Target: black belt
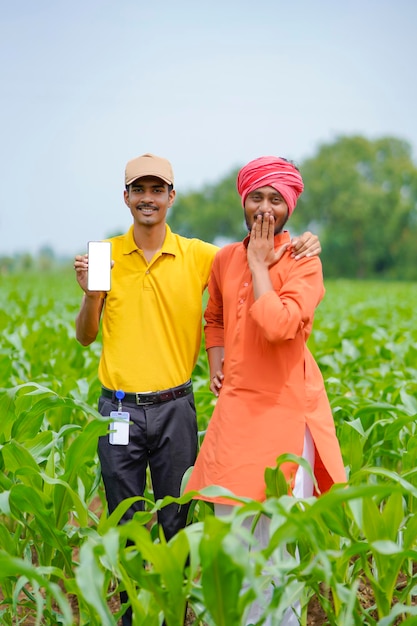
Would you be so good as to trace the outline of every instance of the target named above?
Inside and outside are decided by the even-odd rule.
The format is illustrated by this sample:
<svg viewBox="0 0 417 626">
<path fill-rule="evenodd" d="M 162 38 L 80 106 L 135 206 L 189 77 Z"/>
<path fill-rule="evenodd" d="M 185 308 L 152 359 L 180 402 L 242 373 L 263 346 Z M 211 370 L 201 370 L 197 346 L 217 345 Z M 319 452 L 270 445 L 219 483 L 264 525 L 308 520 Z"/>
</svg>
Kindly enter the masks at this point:
<svg viewBox="0 0 417 626">
<path fill-rule="evenodd" d="M 139 393 L 125 393 L 121 401 L 122 403 L 129 403 L 139 405 L 150 405 L 157 404 L 180 398 L 193 392 L 191 380 L 182 385 L 162 391 Z M 105 387 L 102 387 L 102 396 L 113 399 L 114 403 L 119 401 L 116 397 L 116 392 Z"/>
</svg>

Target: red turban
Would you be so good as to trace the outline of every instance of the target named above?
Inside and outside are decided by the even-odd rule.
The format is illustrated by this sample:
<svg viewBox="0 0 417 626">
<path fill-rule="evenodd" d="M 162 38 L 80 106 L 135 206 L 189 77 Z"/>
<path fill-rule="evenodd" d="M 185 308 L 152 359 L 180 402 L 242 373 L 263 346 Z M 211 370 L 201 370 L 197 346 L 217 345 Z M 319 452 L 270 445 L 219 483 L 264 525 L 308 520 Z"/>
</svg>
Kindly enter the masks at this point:
<svg viewBox="0 0 417 626">
<path fill-rule="evenodd" d="M 298 170 L 289 162 L 282 158 L 270 156 L 264 156 L 251 161 L 239 171 L 237 179 L 237 190 L 242 199 L 243 207 L 249 193 L 263 186 L 270 186 L 280 193 L 286 202 L 290 216 L 296 205 L 298 198 L 301 194 L 304 188 L 303 180 Z"/>
</svg>

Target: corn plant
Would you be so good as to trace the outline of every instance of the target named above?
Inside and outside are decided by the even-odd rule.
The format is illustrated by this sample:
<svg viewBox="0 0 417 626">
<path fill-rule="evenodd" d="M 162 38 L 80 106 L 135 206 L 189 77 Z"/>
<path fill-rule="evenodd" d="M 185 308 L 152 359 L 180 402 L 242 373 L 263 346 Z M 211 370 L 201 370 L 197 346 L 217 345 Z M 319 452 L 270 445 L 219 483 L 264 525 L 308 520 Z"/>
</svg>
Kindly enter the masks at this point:
<svg viewBox="0 0 417 626">
<path fill-rule="evenodd" d="M 416 600 L 417 390 L 417 364 L 416 284 L 337 282 L 327 284 L 327 295 L 317 311 L 315 326 L 309 344 L 323 372 L 349 480 L 320 497 L 298 500 L 289 496 L 280 468 L 285 455 L 266 471 L 268 498 L 264 503 L 242 500 L 229 519 L 216 519 L 210 506 L 194 500 L 190 513 L 190 525 L 167 543 L 155 523 L 155 512 L 174 500 L 154 501 L 150 482 L 144 498 L 146 508 L 125 525 L 118 524 L 130 502 L 125 500 L 111 516 L 107 515 L 96 450 L 98 437 L 106 432 L 109 423 L 95 411 L 99 388 L 96 374 L 101 340 L 84 349 L 75 341 L 74 320 L 82 295 L 69 270 L 59 275 L 3 277 L 0 293 L 0 621 L 5 624 L 28 623 L 102 625 L 115 625 L 126 607 L 119 604 L 119 591 L 126 591 L 135 625 L 182 624 L 186 605 L 190 606 L 195 624 L 238 626 L 243 623 L 251 602 L 257 599 L 263 608 L 258 626 L 268 618 L 278 625 L 287 609 L 300 602 L 302 624 L 308 624 L 312 599 L 321 606 L 323 623 L 336 625 L 416 623 Z M 193 376 L 201 440 L 216 401 L 208 390 L 208 369 L 203 346 Z M 271 518 L 268 548 L 261 548 L 241 522 L 248 517 L 255 523 L 261 515 Z M 175 500 L 179 505 L 189 501 L 190 495 Z M 267 588 L 272 590 L 268 601 L 263 600 Z M 360 591 L 367 588 L 367 601 Z"/>
</svg>

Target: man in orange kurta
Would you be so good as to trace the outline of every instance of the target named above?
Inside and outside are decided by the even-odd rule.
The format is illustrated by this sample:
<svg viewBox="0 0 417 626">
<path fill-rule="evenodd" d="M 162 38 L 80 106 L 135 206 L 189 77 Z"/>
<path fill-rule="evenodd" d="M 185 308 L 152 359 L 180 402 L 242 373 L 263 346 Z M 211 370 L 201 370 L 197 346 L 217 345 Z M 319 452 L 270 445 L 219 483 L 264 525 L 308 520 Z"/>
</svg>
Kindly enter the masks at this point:
<svg viewBox="0 0 417 626">
<path fill-rule="evenodd" d="M 335 482 L 345 482 L 346 477 L 331 411 L 320 370 L 306 344 L 312 327 L 314 312 L 324 294 L 321 263 L 318 257 L 295 260 L 291 254 L 289 232 L 282 230 L 303 189 L 303 181 L 297 168 L 283 158 L 262 157 L 247 164 L 238 174 L 237 187 L 242 199 L 249 234 L 244 241 L 226 246 L 216 254 L 209 284 L 209 298 L 205 316 L 205 335 L 210 368 L 210 387 L 218 399 L 196 462 L 187 486 L 187 491 L 199 490 L 210 485 L 220 485 L 237 495 L 262 501 L 267 496 L 264 475 L 266 467 L 275 467 L 277 457 L 285 452 L 309 458 L 321 493 Z M 282 468 L 290 484 L 294 485 L 298 464 L 286 463 Z M 216 502 L 226 502 L 221 498 L 203 498 Z M 304 455 L 309 443 L 311 454 Z"/>
</svg>

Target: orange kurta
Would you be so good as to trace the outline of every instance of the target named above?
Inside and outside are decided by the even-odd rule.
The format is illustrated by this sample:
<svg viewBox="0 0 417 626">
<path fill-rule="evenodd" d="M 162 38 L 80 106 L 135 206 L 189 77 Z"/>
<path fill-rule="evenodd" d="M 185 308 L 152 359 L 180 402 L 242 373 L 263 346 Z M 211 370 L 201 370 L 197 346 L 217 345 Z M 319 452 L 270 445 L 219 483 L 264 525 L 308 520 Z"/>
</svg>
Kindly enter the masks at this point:
<svg viewBox="0 0 417 626">
<path fill-rule="evenodd" d="M 318 257 L 294 260 L 288 252 L 269 270 L 274 289 L 254 301 L 251 273 L 246 258 L 247 240 L 224 247 L 216 255 L 209 284 L 209 299 L 205 315 L 206 348 L 224 345 L 225 352 L 223 385 L 187 487 L 187 491 L 199 490 L 210 485 L 220 485 L 237 495 L 261 501 L 266 498 L 264 475 L 265 467 L 275 467 L 277 457 L 284 453 L 302 454 L 306 424 L 310 430 L 316 449 L 315 474 L 322 492 L 330 487 L 333 482 L 345 482 L 346 477 L 331 411 L 320 370 L 306 345 L 311 329 L 315 309 L 324 295 L 321 263 Z M 286 463 L 283 468 L 289 481 L 294 477 L 297 465 Z M 290 240 L 289 234 L 285 232 L 275 236 L 275 248 Z M 207 498 L 219 502 L 223 499 Z"/>
</svg>

